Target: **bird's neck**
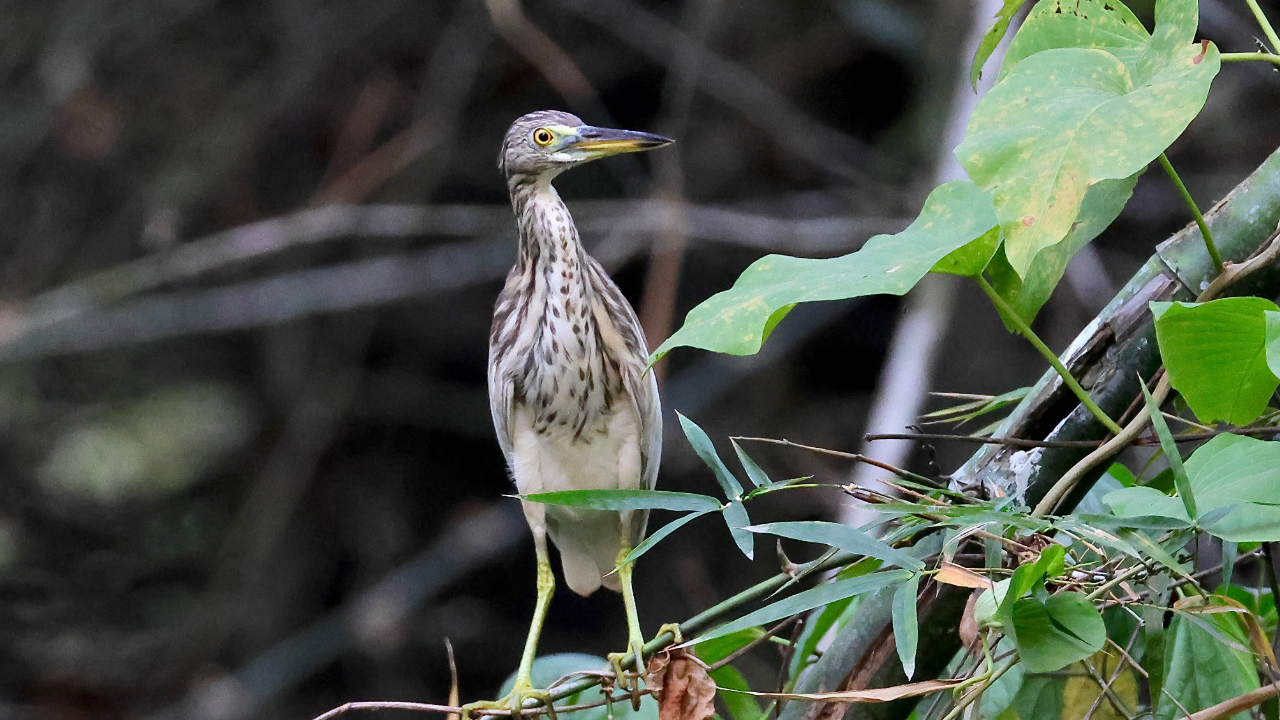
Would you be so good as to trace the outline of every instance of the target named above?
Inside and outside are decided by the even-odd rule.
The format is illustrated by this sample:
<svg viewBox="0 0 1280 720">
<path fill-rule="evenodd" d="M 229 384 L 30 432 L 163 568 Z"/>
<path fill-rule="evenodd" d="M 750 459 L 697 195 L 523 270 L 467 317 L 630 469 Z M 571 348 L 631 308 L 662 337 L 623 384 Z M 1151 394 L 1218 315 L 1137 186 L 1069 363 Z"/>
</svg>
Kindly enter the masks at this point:
<svg viewBox="0 0 1280 720">
<path fill-rule="evenodd" d="M 551 184 L 552 176 L 544 175 L 539 177 L 515 176 L 508 179 L 509 191 L 519 230 L 519 264 L 525 267 L 538 266 L 545 272 L 551 272 L 553 267 L 568 261 L 581 264 L 583 251 L 576 228 L 567 207 Z"/>
</svg>

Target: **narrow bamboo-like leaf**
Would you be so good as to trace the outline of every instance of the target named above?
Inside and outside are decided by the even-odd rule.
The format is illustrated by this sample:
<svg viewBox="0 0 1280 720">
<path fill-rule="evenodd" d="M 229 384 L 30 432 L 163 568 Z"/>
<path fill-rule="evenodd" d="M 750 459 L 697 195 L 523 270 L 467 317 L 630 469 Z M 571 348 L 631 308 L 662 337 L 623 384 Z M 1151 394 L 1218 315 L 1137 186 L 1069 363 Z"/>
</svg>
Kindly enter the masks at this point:
<svg viewBox="0 0 1280 720">
<path fill-rule="evenodd" d="M 1140 531 L 1128 528 L 1122 528 L 1117 531 L 1121 538 L 1125 540 L 1150 558 L 1163 565 L 1181 577 L 1194 582 L 1194 580 L 1181 565 L 1171 554 Z"/>
<path fill-rule="evenodd" d="M 749 480 L 756 487 L 766 487 L 772 484 L 772 482 L 767 475 L 759 466 L 741 447 L 735 440 L 730 440 L 735 452 L 740 461 Z"/>
<path fill-rule="evenodd" d="M 830 603 L 877 590 L 906 581 L 914 574 L 906 570 L 896 569 L 824 584 L 766 606 L 708 632 L 685 644 L 694 644 L 744 629 L 777 621 Z"/>
<path fill-rule="evenodd" d="M 891 615 L 897 653 L 908 681 L 914 676 L 919 630 L 917 620 L 917 599 L 919 588 L 920 574 L 917 573 L 896 588 L 893 598 Z"/>
<path fill-rule="evenodd" d="M 1165 631 L 1164 624 L 1165 608 L 1168 602 L 1169 576 L 1162 573 L 1155 573 L 1147 581 L 1151 593 L 1149 602 L 1142 606 L 1142 616 L 1145 645 L 1141 662 L 1142 666 L 1146 671 L 1153 705 L 1157 705 L 1156 700 L 1162 697 L 1164 671 Z"/>
<path fill-rule="evenodd" d="M 1234 567 L 1238 554 L 1238 543 L 1224 540 L 1222 543 L 1222 585 L 1228 588 L 1231 586 Z"/>
<path fill-rule="evenodd" d="M 754 559 L 754 535 L 747 528 L 751 522 L 741 500 L 733 500 L 723 510 L 724 519 L 736 544 L 741 552 L 749 559 Z"/>
<path fill-rule="evenodd" d="M 1158 405 L 1143 381 L 1139 378 L 1150 420 L 1159 438 L 1161 447 L 1174 476 L 1175 485 L 1188 517 L 1193 519 L 1198 516 L 1193 490 L 1180 456 L 1180 452 Z"/>
<path fill-rule="evenodd" d="M 631 510 L 658 509 L 676 511 L 715 511 L 721 509 L 720 503 L 714 498 L 705 495 L 665 491 L 641 490 L 575 490 L 533 494 L 520 497 L 527 501 L 600 510 L 627 511 Z"/>
<path fill-rule="evenodd" d="M 752 532 L 769 534 L 807 542 L 826 544 L 844 551 L 879 558 L 887 563 L 915 571 L 923 570 L 924 564 L 920 560 L 901 550 L 896 549 L 858 529 L 838 523 L 816 521 L 771 523 L 745 528 Z"/>
<path fill-rule="evenodd" d="M 680 528 L 699 517 L 706 515 L 715 511 L 709 509 L 690 513 L 668 523 L 650 535 L 632 550 L 619 565 L 633 562 L 666 537 Z"/>
<path fill-rule="evenodd" d="M 710 467 L 728 500 L 737 500 L 741 498 L 743 489 L 739 482 L 728 469 L 718 455 L 710 438 L 698 425 L 683 415 L 677 412 L 678 418 L 686 437 L 698 456 Z"/>
</svg>

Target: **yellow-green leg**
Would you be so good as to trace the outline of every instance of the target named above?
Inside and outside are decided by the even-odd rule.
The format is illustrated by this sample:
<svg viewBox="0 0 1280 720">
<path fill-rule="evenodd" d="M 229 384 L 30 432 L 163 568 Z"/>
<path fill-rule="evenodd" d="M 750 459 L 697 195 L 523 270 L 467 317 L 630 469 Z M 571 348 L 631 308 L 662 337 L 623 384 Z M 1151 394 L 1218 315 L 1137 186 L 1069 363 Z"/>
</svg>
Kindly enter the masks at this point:
<svg viewBox="0 0 1280 720">
<path fill-rule="evenodd" d="M 644 638 L 640 628 L 632 584 L 633 562 L 618 565 L 617 572 L 621 587 L 628 629 L 627 652 L 610 654 L 609 659 L 614 668 L 618 683 L 621 687 L 633 691 L 633 704 L 638 705 L 639 696 L 635 694 L 639 688 L 639 676 L 643 674 L 645 669 L 643 654 Z M 621 664 L 629 655 L 634 657 L 634 682 L 628 680 L 628 676 L 623 670 Z M 617 557 L 618 564 L 631 552 L 629 544 L 624 542 Z"/>
<path fill-rule="evenodd" d="M 536 656 L 539 638 L 555 588 L 555 581 L 550 562 L 544 533 L 538 533 L 535 528 L 535 543 L 537 554 L 537 601 L 513 688 L 507 696 L 495 701 L 480 701 L 463 706 L 463 718 L 470 718 L 471 711 L 487 709 L 509 709 L 514 717 L 518 717 L 526 699 L 539 699 L 548 710 L 548 715 L 554 720 L 555 714 L 548 691 L 533 688 L 531 677 L 532 666 Z"/>
</svg>

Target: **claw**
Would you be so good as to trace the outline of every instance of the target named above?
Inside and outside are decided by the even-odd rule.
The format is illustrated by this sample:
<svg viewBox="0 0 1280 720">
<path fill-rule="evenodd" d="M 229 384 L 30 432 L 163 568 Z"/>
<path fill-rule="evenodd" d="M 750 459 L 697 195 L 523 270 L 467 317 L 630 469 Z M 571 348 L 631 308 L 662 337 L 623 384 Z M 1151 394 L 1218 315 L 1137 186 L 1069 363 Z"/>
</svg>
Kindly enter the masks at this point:
<svg viewBox="0 0 1280 720">
<path fill-rule="evenodd" d="M 615 674 L 617 686 L 626 691 L 630 696 L 633 709 L 637 711 L 640 709 L 641 698 L 640 691 L 640 679 L 643 670 L 632 672 L 625 671 L 622 667 L 622 663 L 634 654 L 637 668 L 644 668 L 640 645 L 634 645 L 630 650 L 620 653 L 610 653 L 607 658 Z"/>
<path fill-rule="evenodd" d="M 670 633 L 673 638 L 670 645 L 678 645 L 683 643 L 683 639 L 679 624 L 675 623 L 667 623 L 660 626 L 659 630 L 655 638 L 659 637 L 665 633 Z"/>
<path fill-rule="evenodd" d="M 535 699 L 541 702 L 550 720 L 557 720 L 556 712 L 552 701 L 551 694 L 546 690 L 535 689 L 529 682 L 518 682 L 509 694 L 500 699 L 489 701 L 478 701 L 462 706 L 461 715 L 463 720 L 476 720 L 471 713 L 482 710 L 505 710 L 510 712 L 513 720 L 520 717 L 524 708 L 524 702 L 528 699 Z"/>
</svg>

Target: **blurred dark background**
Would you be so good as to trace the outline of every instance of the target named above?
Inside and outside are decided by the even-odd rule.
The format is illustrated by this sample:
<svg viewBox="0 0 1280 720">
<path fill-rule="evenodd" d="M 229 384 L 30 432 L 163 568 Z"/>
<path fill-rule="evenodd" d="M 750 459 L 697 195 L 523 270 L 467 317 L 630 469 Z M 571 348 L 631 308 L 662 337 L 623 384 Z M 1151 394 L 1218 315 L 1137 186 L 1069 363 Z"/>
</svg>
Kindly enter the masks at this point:
<svg viewBox="0 0 1280 720">
<path fill-rule="evenodd" d="M 945 0 L 687 0 L 681 3 L 619 0 L 268 0 L 9 0 L 0 10 L 0 718 L 307 718 L 350 699 L 446 700 L 449 678 L 444 639 L 455 647 L 464 700 L 491 695 L 516 664 L 534 597 L 534 556 L 490 426 L 485 385 L 486 336 L 493 301 L 514 255 L 514 228 L 495 156 L 508 123 L 532 109 L 570 109 L 591 123 L 668 133 L 679 143 L 658 153 L 591 164 L 557 181 L 591 250 L 612 270 L 657 344 L 687 312 L 767 251 L 826 257 L 854 250 L 872 234 L 901 230 L 941 175 L 964 115 L 969 39 L 989 22 L 992 2 Z M 663 370 L 668 429 L 661 487 L 712 494 L 716 484 L 677 431 L 672 409 L 690 415 L 728 451 L 727 435 L 764 435 L 856 451 L 905 301 L 877 298 L 797 309 L 754 359 L 676 350 Z M 1262 66 L 1225 66 L 1204 113 L 1169 153 L 1203 207 L 1222 196 L 1280 143 L 1280 75 Z M 1170 185 L 1158 171 L 1143 178 L 1126 213 L 1077 261 L 1036 325 L 1053 347 L 1062 349 L 1165 236 L 1189 219 Z M 638 565 L 638 600 L 646 631 L 685 618 L 778 569 L 773 547 L 761 540 L 754 563 L 737 554 L 723 525 L 708 517 L 673 535 Z M 1009 337 L 977 290 L 961 286 L 948 294 L 931 389 L 993 394 L 1031 383 L 1043 368 L 1034 351 Z M 562 588 L 554 600 L 542 652 L 621 650 L 625 634 L 620 600 L 609 592 L 582 599 Z M 1229 51 L 1252 51 L 1256 32 L 1243 2 L 1202 0 L 1202 33 Z M 755 521 L 839 517 L 846 502 L 830 492 L 778 494 L 752 508 Z M 755 446 L 754 455 L 774 477 L 848 478 L 848 465 L 797 451 Z M 937 465 L 951 471 L 973 447 L 937 446 Z M 743 661 L 748 675 L 772 678 L 768 651 Z"/>
</svg>

